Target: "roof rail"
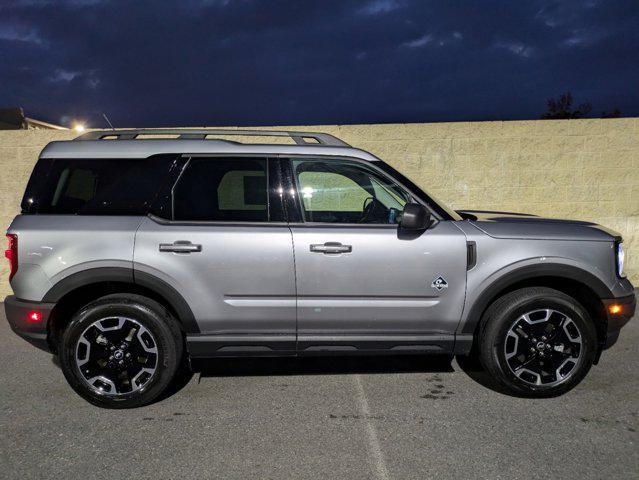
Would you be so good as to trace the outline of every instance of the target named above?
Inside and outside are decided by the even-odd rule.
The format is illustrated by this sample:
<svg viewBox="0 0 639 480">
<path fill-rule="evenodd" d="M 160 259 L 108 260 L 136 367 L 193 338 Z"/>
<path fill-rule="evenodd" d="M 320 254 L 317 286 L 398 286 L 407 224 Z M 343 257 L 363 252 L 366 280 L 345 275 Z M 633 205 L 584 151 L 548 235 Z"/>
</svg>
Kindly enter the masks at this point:
<svg viewBox="0 0 639 480">
<path fill-rule="evenodd" d="M 225 135 L 279 137 L 289 137 L 294 140 L 296 144 L 310 146 L 316 145 L 323 146 L 328 146 L 351 147 L 347 143 L 332 135 L 324 133 L 292 131 L 260 130 L 226 129 L 133 129 L 129 130 L 99 130 L 87 132 L 73 140 L 100 140 L 104 139 L 125 140 L 135 139 L 141 135 L 179 135 L 177 139 L 189 139 L 202 140 L 206 139 L 207 135 Z"/>
</svg>

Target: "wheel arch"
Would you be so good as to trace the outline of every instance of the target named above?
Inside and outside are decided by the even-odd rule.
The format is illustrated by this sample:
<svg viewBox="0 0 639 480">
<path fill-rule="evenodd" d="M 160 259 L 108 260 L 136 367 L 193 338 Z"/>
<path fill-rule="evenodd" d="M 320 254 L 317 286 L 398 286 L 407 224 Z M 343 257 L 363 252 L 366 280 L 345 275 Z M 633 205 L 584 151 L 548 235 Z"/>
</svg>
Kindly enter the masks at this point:
<svg viewBox="0 0 639 480">
<path fill-rule="evenodd" d="M 601 299 L 614 297 L 613 292 L 601 280 L 591 273 L 578 267 L 562 264 L 546 264 L 542 265 L 530 265 L 522 267 L 510 272 L 495 280 L 484 289 L 469 308 L 464 322 L 458 332 L 465 337 L 471 335 L 476 337 L 481 319 L 489 306 L 500 297 L 512 291 L 522 288 L 535 286 L 540 287 L 548 287 L 562 292 L 574 298 L 586 309 L 595 323 L 600 347 L 605 342 L 607 323 L 607 317 L 604 305 Z"/>
<path fill-rule="evenodd" d="M 199 333 L 200 331 L 191 309 L 182 295 L 166 282 L 150 274 L 142 272 L 135 272 L 131 269 L 118 267 L 101 267 L 82 271 L 66 277 L 54 285 L 45 295 L 42 301 L 55 304 L 49 319 L 48 330 L 49 343 L 52 348 L 56 348 L 59 333 L 63 330 L 73 314 L 83 305 L 97 298 L 114 293 L 131 293 L 143 295 L 152 299 L 163 305 L 176 318 L 184 333 Z"/>
</svg>

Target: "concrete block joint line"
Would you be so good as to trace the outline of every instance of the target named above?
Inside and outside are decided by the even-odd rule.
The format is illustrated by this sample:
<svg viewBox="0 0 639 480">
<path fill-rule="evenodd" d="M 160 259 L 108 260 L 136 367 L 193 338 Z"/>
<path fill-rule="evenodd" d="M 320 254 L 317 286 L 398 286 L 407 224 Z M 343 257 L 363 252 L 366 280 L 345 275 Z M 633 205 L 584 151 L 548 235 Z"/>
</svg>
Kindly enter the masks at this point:
<svg viewBox="0 0 639 480">
<path fill-rule="evenodd" d="M 603 119 L 466 122 L 419 124 L 346 125 L 275 127 L 288 130 L 310 130 L 334 134 L 353 146 L 363 148 L 378 156 L 411 178 L 427 191 L 457 209 L 476 209 L 521 212 L 553 217 L 593 221 L 623 234 L 626 254 L 626 272 L 631 281 L 639 283 L 639 118 Z M 27 181 L 42 148 L 52 140 L 71 140 L 77 134 L 72 131 L 30 130 L 0 131 L 0 211 L 0 224 L 6 228 L 17 213 Z M 0 298 L 10 294 L 8 261 L 0 263 Z"/>
</svg>

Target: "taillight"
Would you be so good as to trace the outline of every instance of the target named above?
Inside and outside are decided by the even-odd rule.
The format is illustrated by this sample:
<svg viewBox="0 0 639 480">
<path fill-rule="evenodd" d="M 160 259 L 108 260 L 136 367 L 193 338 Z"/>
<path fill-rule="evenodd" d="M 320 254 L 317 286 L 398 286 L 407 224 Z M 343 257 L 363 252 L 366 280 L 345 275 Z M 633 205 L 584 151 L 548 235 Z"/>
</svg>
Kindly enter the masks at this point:
<svg viewBox="0 0 639 480">
<path fill-rule="evenodd" d="M 10 269 L 9 280 L 11 280 L 17 271 L 18 267 L 18 238 L 16 234 L 8 234 L 6 235 L 8 242 L 8 247 L 5 253 L 5 257 L 9 260 L 10 264 Z"/>
</svg>

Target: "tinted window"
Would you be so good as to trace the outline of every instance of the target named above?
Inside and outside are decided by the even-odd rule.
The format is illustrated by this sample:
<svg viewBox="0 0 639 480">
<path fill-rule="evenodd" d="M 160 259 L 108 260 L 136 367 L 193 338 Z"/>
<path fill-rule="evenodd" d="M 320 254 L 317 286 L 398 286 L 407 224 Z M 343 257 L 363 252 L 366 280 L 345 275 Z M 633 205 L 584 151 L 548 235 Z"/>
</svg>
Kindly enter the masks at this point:
<svg viewBox="0 0 639 480">
<path fill-rule="evenodd" d="M 293 166 L 304 212 L 304 218 L 308 222 L 381 224 L 395 224 L 399 222 L 401 212 L 408 198 L 407 194 L 396 184 L 373 169 L 362 164 L 345 160 L 293 160 Z"/>
<path fill-rule="evenodd" d="M 46 177 L 37 185 L 37 194 L 32 196 L 28 188 L 24 203 L 35 204 L 34 208 L 38 213 L 55 214 L 106 215 L 137 215 L 146 214 L 167 173 L 169 167 L 174 159 L 165 157 L 142 159 L 91 159 L 39 161 L 50 165 L 46 174 L 42 168 L 35 167 L 34 174 Z"/>
<path fill-rule="evenodd" d="M 200 158 L 192 159 L 173 190 L 174 220 L 209 221 L 239 221 L 262 222 L 268 221 L 267 194 L 267 159 L 232 158 L 228 159 L 209 159 Z"/>
</svg>

